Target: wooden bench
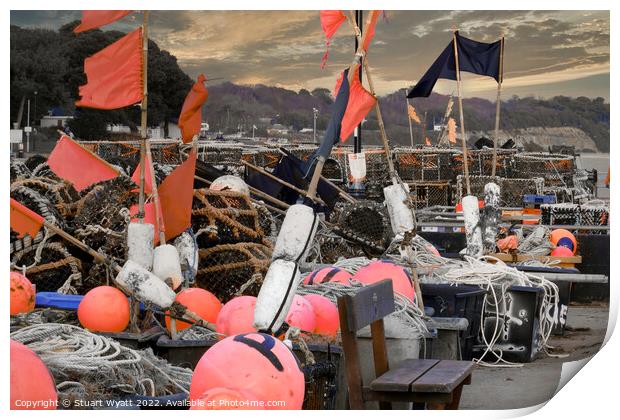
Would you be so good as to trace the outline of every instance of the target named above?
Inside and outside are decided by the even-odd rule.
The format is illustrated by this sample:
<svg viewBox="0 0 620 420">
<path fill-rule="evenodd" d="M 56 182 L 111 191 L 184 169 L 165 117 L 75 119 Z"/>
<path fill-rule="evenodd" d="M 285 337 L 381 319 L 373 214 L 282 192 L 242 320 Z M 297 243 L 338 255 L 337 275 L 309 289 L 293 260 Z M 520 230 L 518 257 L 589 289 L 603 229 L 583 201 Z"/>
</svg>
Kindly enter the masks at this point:
<svg viewBox="0 0 620 420">
<path fill-rule="evenodd" d="M 364 409 L 366 401 L 378 401 L 380 409 L 392 409 L 391 402 L 413 402 L 416 408 L 450 409 L 458 409 L 462 387 L 471 383 L 471 374 L 476 365 L 472 362 L 465 361 L 418 359 L 407 359 L 400 362 L 393 369 L 389 368 L 387 353 L 383 318 L 395 311 L 393 288 L 391 280 L 384 280 L 371 286 L 364 287 L 354 295 L 345 295 L 338 298 L 339 315 L 349 397 L 349 405 L 351 409 Z M 357 335 L 358 330 L 370 325 L 373 353 L 375 379 L 367 385 L 363 383 Z"/>
</svg>

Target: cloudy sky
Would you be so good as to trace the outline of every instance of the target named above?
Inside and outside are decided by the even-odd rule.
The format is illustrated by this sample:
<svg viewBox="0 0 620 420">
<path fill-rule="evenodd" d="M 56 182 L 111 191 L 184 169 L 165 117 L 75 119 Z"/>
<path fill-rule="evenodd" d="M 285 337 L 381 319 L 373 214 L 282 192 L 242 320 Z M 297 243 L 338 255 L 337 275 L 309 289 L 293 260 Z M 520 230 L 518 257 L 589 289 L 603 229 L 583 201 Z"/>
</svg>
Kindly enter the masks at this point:
<svg viewBox="0 0 620 420">
<path fill-rule="evenodd" d="M 377 93 L 386 94 L 413 84 L 422 75 L 451 39 L 451 27 L 458 27 L 462 35 L 481 41 L 490 42 L 505 34 L 505 78 L 502 97 L 531 95 L 546 97 L 557 95 L 603 97 L 609 100 L 609 46 L 610 20 L 608 11 L 428 11 L 386 11 L 386 19 L 380 19 L 368 57 Z M 322 70 L 320 64 L 326 46 L 317 11 L 154 11 L 151 15 L 150 36 L 162 47 L 176 56 L 182 68 L 193 78 L 203 71 L 208 77 L 221 78 L 235 83 L 276 85 L 296 90 L 323 87 L 332 89 L 338 72 L 349 64 L 353 55 L 353 36 L 350 26 L 343 24 L 333 40 L 328 65 Z M 60 11 L 11 11 L 11 24 L 27 27 L 39 27 L 53 29 L 80 17 L 80 12 Z M 463 95 L 495 98 L 497 84 L 491 79 L 464 74 Z M 141 16 L 137 13 L 105 28 L 128 31 L 141 21 Z M 454 81 L 440 81 L 434 89 L 441 93 L 452 93 L 456 88 Z"/>
</svg>

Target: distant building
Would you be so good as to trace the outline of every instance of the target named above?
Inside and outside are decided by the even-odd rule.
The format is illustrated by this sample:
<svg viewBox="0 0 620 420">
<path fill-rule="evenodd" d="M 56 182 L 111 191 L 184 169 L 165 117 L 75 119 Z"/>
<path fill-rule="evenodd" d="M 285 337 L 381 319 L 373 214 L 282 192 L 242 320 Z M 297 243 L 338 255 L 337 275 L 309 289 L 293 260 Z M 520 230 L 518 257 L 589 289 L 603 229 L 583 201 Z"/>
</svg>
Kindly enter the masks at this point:
<svg viewBox="0 0 620 420">
<path fill-rule="evenodd" d="M 288 134 L 290 130 L 290 128 L 282 125 L 280 124 L 274 124 L 269 128 L 267 130 L 268 134 L 271 136 Z"/>
<path fill-rule="evenodd" d="M 59 128 L 63 128 L 69 120 L 73 119 L 73 116 L 60 116 L 48 115 L 42 117 L 40 123 L 41 128 L 52 128 L 56 127 Z"/>
<path fill-rule="evenodd" d="M 299 131 L 301 133 L 312 133 L 314 131 L 313 128 L 304 128 Z"/>
</svg>

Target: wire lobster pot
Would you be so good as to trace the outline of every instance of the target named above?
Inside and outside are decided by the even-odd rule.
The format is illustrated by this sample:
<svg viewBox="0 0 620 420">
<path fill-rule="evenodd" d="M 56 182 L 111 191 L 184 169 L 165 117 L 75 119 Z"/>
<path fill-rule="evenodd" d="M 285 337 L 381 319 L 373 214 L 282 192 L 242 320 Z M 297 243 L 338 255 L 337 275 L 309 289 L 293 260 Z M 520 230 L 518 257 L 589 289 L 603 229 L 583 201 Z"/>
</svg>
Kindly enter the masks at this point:
<svg viewBox="0 0 620 420">
<path fill-rule="evenodd" d="M 124 168 L 127 166 L 135 167 L 139 163 L 140 155 L 140 147 L 141 141 L 135 140 L 127 140 L 125 141 L 80 141 L 79 143 L 84 147 L 102 158 L 111 164 L 120 166 Z M 175 140 L 150 140 L 151 155 L 154 163 L 169 165 L 180 165 L 183 161 L 180 151 L 179 141 Z"/>
<path fill-rule="evenodd" d="M 452 166 L 453 154 L 457 152 L 451 149 L 431 148 L 396 148 L 393 152 L 395 164 L 401 179 L 408 181 L 438 181 L 451 180 L 455 178 L 454 170 Z"/>
<path fill-rule="evenodd" d="M 592 201 L 592 202 L 580 205 L 572 203 L 567 203 L 545 204 L 541 205 L 541 223 L 548 225 L 565 225 L 588 226 L 609 226 L 609 207 L 602 202 Z M 594 230 L 587 233 L 607 234 L 605 231 Z"/>
<path fill-rule="evenodd" d="M 229 174 L 236 175 L 238 176 L 243 173 L 244 167 L 242 163 L 243 153 L 243 148 L 241 144 L 235 143 L 200 142 L 199 142 L 197 149 L 197 158 L 218 168 Z"/>
<path fill-rule="evenodd" d="M 491 176 L 493 165 L 493 149 L 486 149 L 473 150 L 468 150 L 469 174 L 472 175 Z M 514 157 L 517 153 L 517 149 L 497 149 L 496 152 L 497 159 L 496 166 L 496 176 L 505 177 L 503 178 L 510 177 L 512 174 L 514 166 Z"/>
<path fill-rule="evenodd" d="M 546 187 L 567 187 L 569 188 L 573 186 L 573 175 L 575 167 L 574 156 L 544 153 L 519 153 L 514 156 L 515 164 L 513 174 L 513 178 L 528 178 L 537 177 L 544 178 Z"/>
<path fill-rule="evenodd" d="M 438 181 L 416 182 L 418 181 L 408 183 L 410 190 L 410 195 L 416 209 L 420 209 L 438 205 L 441 206 L 448 206 L 451 202 L 451 186 L 449 181 Z"/>
<path fill-rule="evenodd" d="M 484 197 L 484 186 L 488 183 L 492 182 L 496 184 L 500 187 L 500 206 L 507 207 L 521 207 L 523 204 L 523 197 L 527 194 L 541 195 L 545 187 L 545 182 L 543 178 L 530 178 L 526 179 L 494 177 L 490 176 L 470 176 L 470 184 L 471 194 L 482 200 Z M 457 189 L 456 197 L 459 203 L 466 194 L 465 181 L 463 175 L 457 177 L 456 191 Z"/>
</svg>

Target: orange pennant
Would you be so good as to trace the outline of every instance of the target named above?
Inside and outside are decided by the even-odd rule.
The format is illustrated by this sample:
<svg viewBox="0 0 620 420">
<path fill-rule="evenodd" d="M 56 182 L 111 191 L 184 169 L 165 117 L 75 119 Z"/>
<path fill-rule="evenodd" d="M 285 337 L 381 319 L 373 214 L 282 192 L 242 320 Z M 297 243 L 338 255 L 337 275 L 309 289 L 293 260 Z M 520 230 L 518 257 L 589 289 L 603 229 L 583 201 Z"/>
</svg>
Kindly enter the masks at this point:
<svg viewBox="0 0 620 420">
<path fill-rule="evenodd" d="M 49 156 L 47 162 L 51 170 L 59 177 L 72 183 L 76 190 L 80 191 L 97 182 L 111 179 L 119 176 L 119 171 L 108 163 L 64 134 L 57 143 L 52 152 Z"/>
<path fill-rule="evenodd" d="M 142 53 L 142 29 L 138 28 L 97 53 L 87 58 L 84 63 L 84 72 L 87 77 L 87 83 L 79 87 L 80 100 L 76 101 L 76 106 L 108 110 L 122 108 L 139 102 L 143 100 Z"/>
<path fill-rule="evenodd" d="M 355 128 L 366 116 L 375 105 L 377 100 L 369 91 L 365 89 L 360 81 L 359 74 L 359 65 L 353 69 L 354 73 L 350 88 L 350 93 L 345 114 L 342 120 L 340 136 L 341 141 L 344 142 L 352 135 Z M 342 82 L 344 74 L 343 72 L 337 82 L 334 92 L 334 97 L 336 96 Z"/>
<path fill-rule="evenodd" d="M 10 198 L 10 226 L 13 231 L 17 232 L 20 238 L 24 237 L 27 233 L 30 237 L 34 238 L 40 230 L 44 222 L 44 218 L 15 200 L 16 199 Z"/>
<path fill-rule="evenodd" d="M 455 143 L 457 142 L 456 137 L 456 123 L 454 119 L 450 117 L 447 124 L 448 128 L 448 136 L 450 143 L 456 144 Z"/>
<path fill-rule="evenodd" d="M 177 167 L 161 184 L 158 189 L 165 230 L 165 235 L 167 240 L 174 238 L 191 226 L 191 216 L 193 197 L 193 188 L 196 163 L 196 152 L 192 151 L 189 155 L 187 160 Z"/>
<path fill-rule="evenodd" d="M 201 120 L 202 107 L 208 97 L 208 92 L 204 84 L 206 77 L 202 74 L 201 74 L 185 99 L 179 119 L 178 125 L 181 130 L 183 143 L 190 143 L 194 136 L 200 134 L 202 119 Z"/>
<path fill-rule="evenodd" d="M 375 29 L 377 21 L 382 11 L 374 10 L 370 12 L 369 18 L 364 29 L 363 45 L 363 49 L 367 52 L 370 44 L 375 34 Z"/>
<path fill-rule="evenodd" d="M 420 125 L 421 121 L 415 110 L 415 108 L 410 104 L 409 103 L 407 108 L 408 112 L 408 115 L 410 119 Z"/>
<path fill-rule="evenodd" d="M 323 56 L 321 64 L 321 68 L 324 68 L 328 58 L 329 54 L 329 49 L 331 42 L 332 37 L 333 37 L 340 26 L 346 20 L 346 16 L 339 10 L 320 10 L 320 18 L 321 26 L 326 37 L 326 50 Z"/>
<path fill-rule="evenodd" d="M 79 33 L 113 23 L 118 20 L 131 13 L 133 11 L 121 10 L 82 10 L 82 16 L 81 23 L 74 29 L 73 33 Z"/>
<path fill-rule="evenodd" d="M 145 158 L 145 164 L 146 162 L 145 171 L 145 187 L 144 185 L 145 194 L 151 194 L 152 190 L 152 185 L 151 166 L 150 161 L 146 155 Z M 141 166 L 139 162 L 131 177 L 133 182 L 140 187 L 140 168 Z M 134 191 L 138 193 L 139 188 Z"/>
</svg>

